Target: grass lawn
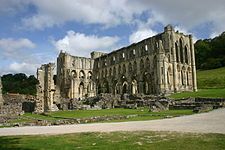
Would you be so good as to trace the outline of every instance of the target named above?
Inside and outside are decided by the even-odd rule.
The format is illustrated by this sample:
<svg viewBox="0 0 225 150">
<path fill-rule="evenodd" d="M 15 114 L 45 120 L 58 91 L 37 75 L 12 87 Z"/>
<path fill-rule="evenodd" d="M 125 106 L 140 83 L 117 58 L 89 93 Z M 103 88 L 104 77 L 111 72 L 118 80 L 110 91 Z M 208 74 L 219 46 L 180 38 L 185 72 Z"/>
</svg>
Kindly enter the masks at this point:
<svg viewBox="0 0 225 150">
<path fill-rule="evenodd" d="M 59 118 L 88 118 L 98 116 L 116 116 L 122 115 L 120 116 L 135 115 L 182 115 L 189 114 L 192 112 L 189 110 L 171 110 L 160 112 L 149 112 L 148 109 L 145 108 L 141 109 L 132 109 L 114 108 L 116 109 L 111 109 L 93 110 L 82 110 L 64 111 L 50 112 L 48 115 L 52 117 Z"/>
<path fill-rule="evenodd" d="M 186 92 L 173 94 L 170 96 L 168 97 L 178 99 L 182 98 L 195 97 L 216 98 L 225 98 L 225 67 L 223 67 L 221 68 L 209 70 L 197 70 L 197 80 L 198 92 Z"/>
<path fill-rule="evenodd" d="M 195 97 L 213 98 L 225 98 L 225 89 L 198 89 L 198 91 L 196 92 L 188 92 L 176 93 L 169 96 L 171 98 L 178 99 L 182 98 Z"/>
<path fill-rule="evenodd" d="M 225 67 L 223 67 L 221 68 L 209 70 L 202 70 L 204 71 L 198 70 L 197 73 L 197 80 L 198 88 L 201 89 L 217 88 L 218 89 L 225 89 Z"/>
<path fill-rule="evenodd" d="M 225 149 L 225 135 L 219 134 L 198 134 L 188 133 L 166 132 L 160 132 L 143 131 L 139 132 L 123 132 L 101 133 L 82 133 L 76 134 L 54 135 L 26 136 L 20 136 L 0 137 L 0 149 L 5 150 L 19 149 L 32 150 L 67 150 L 78 149 L 93 150 L 91 149 L 110 150 L 120 149 L 127 150 L 125 149 L 134 150 L 138 149 L 143 150 L 147 150 L 151 149 L 158 150 L 168 149 L 177 150 L 215 150 L 221 150 Z"/>
<path fill-rule="evenodd" d="M 52 112 L 48 113 L 48 116 L 43 115 L 39 114 L 35 114 L 27 113 L 17 119 L 9 121 L 11 122 L 9 123 L 29 123 L 34 122 L 38 120 L 42 120 L 53 121 L 65 119 L 78 119 L 89 118 L 99 116 L 131 116 L 131 117 L 118 120 L 117 119 L 113 120 L 101 121 L 102 122 L 115 122 L 132 121 L 151 120 L 158 119 L 162 119 L 168 117 L 168 116 L 173 117 L 184 115 L 189 115 L 193 114 L 192 110 L 171 110 L 160 112 L 149 112 L 148 109 L 130 109 L 114 108 L 116 109 L 112 109 L 92 110 L 80 110 L 66 111 L 62 111 Z"/>
</svg>

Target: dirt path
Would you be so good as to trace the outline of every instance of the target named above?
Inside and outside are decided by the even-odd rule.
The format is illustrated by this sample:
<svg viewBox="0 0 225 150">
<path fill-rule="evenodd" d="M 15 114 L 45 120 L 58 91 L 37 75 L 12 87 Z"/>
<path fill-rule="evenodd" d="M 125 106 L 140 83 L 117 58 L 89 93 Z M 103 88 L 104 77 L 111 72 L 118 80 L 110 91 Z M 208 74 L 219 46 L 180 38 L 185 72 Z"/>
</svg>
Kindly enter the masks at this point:
<svg viewBox="0 0 225 150">
<path fill-rule="evenodd" d="M 144 121 L 123 122 L 117 123 L 102 123 L 84 124 L 72 125 L 50 126 L 40 126 L 26 127 L 4 128 L 0 128 L 0 136 L 17 135 L 27 135 L 50 134 L 64 134 L 68 133 L 91 132 L 101 132 L 124 131 L 139 131 L 143 130 L 152 131 L 171 131 L 186 132 L 209 133 L 220 133 L 225 134 L 225 109 L 219 109 L 206 113 L 198 114 L 194 115 L 178 117 L 175 118 L 158 120 Z"/>
</svg>

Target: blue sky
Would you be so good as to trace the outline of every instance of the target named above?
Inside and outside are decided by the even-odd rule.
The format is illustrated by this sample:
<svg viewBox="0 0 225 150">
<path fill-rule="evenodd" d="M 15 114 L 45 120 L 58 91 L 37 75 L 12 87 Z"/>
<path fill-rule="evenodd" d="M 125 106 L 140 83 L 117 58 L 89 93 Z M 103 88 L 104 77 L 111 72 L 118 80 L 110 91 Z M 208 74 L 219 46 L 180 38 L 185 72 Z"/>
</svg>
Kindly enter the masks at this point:
<svg viewBox="0 0 225 150">
<path fill-rule="evenodd" d="M 35 73 L 37 67 L 44 63 L 52 62 L 56 62 L 56 58 L 60 50 L 64 50 L 73 55 L 84 56 L 89 57 L 90 52 L 96 50 L 107 52 L 114 50 L 120 47 L 128 45 L 154 35 L 163 31 L 163 27 L 168 24 L 172 24 L 176 30 L 188 34 L 193 34 L 195 40 L 203 38 L 212 38 L 225 31 L 225 1 L 223 0 L 191 0 L 187 1 L 173 0 L 106 0 L 15 0 L 0 0 L 0 75 L 8 73 L 14 73 L 23 72 L 29 75 Z"/>
</svg>

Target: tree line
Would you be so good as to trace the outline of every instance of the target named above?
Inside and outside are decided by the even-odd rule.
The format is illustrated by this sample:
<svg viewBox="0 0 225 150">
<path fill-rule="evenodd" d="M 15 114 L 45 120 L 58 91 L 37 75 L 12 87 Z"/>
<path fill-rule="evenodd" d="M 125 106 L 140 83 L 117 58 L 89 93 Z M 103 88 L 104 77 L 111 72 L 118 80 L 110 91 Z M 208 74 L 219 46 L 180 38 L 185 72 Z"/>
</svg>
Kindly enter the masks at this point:
<svg viewBox="0 0 225 150">
<path fill-rule="evenodd" d="M 209 69 L 213 69 L 225 66 L 225 32 L 222 33 L 222 34 L 212 39 L 209 39 L 199 40 L 194 44 L 195 48 L 196 56 L 196 68 L 199 69 L 205 70 Z"/>
<path fill-rule="evenodd" d="M 16 74 L 7 74 L 2 76 L 2 83 L 3 87 L 2 90 L 3 94 L 8 93 L 15 93 L 31 95 L 35 95 L 36 93 L 36 84 L 38 84 L 38 80 L 36 79 L 34 75 L 27 76 L 27 75 L 23 73 L 20 73 Z"/>
</svg>

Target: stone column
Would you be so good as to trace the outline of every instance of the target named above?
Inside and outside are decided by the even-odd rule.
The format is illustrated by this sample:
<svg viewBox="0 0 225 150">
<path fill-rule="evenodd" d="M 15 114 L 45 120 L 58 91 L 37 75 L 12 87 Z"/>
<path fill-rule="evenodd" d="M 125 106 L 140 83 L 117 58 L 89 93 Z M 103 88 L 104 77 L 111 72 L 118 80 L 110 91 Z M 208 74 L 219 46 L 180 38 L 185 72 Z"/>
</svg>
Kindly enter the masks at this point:
<svg viewBox="0 0 225 150">
<path fill-rule="evenodd" d="M 192 73 L 192 77 L 193 91 L 197 91 L 197 84 L 196 73 L 195 58 L 194 44 L 193 43 L 192 35 L 189 35 L 190 44 L 191 58 Z"/>
<path fill-rule="evenodd" d="M 176 52 L 175 43 L 174 36 L 174 32 L 171 32 L 172 36 L 171 42 L 172 44 L 173 58 L 172 56 L 173 70 L 173 82 L 174 92 L 176 93 L 178 89 L 177 88 L 177 79 L 178 81 L 177 72 L 178 74 L 177 69 L 177 65 L 176 64 L 178 63 L 175 63 L 179 60 L 176 60 Z"/>
<path fill-rule="evenodd" d="M 0 78 L 0 106 L 3 105 L 3 104 L 4 100 L 3 102 L 2 92 L 2 88 L 1 75 Z"/>
</svg>

